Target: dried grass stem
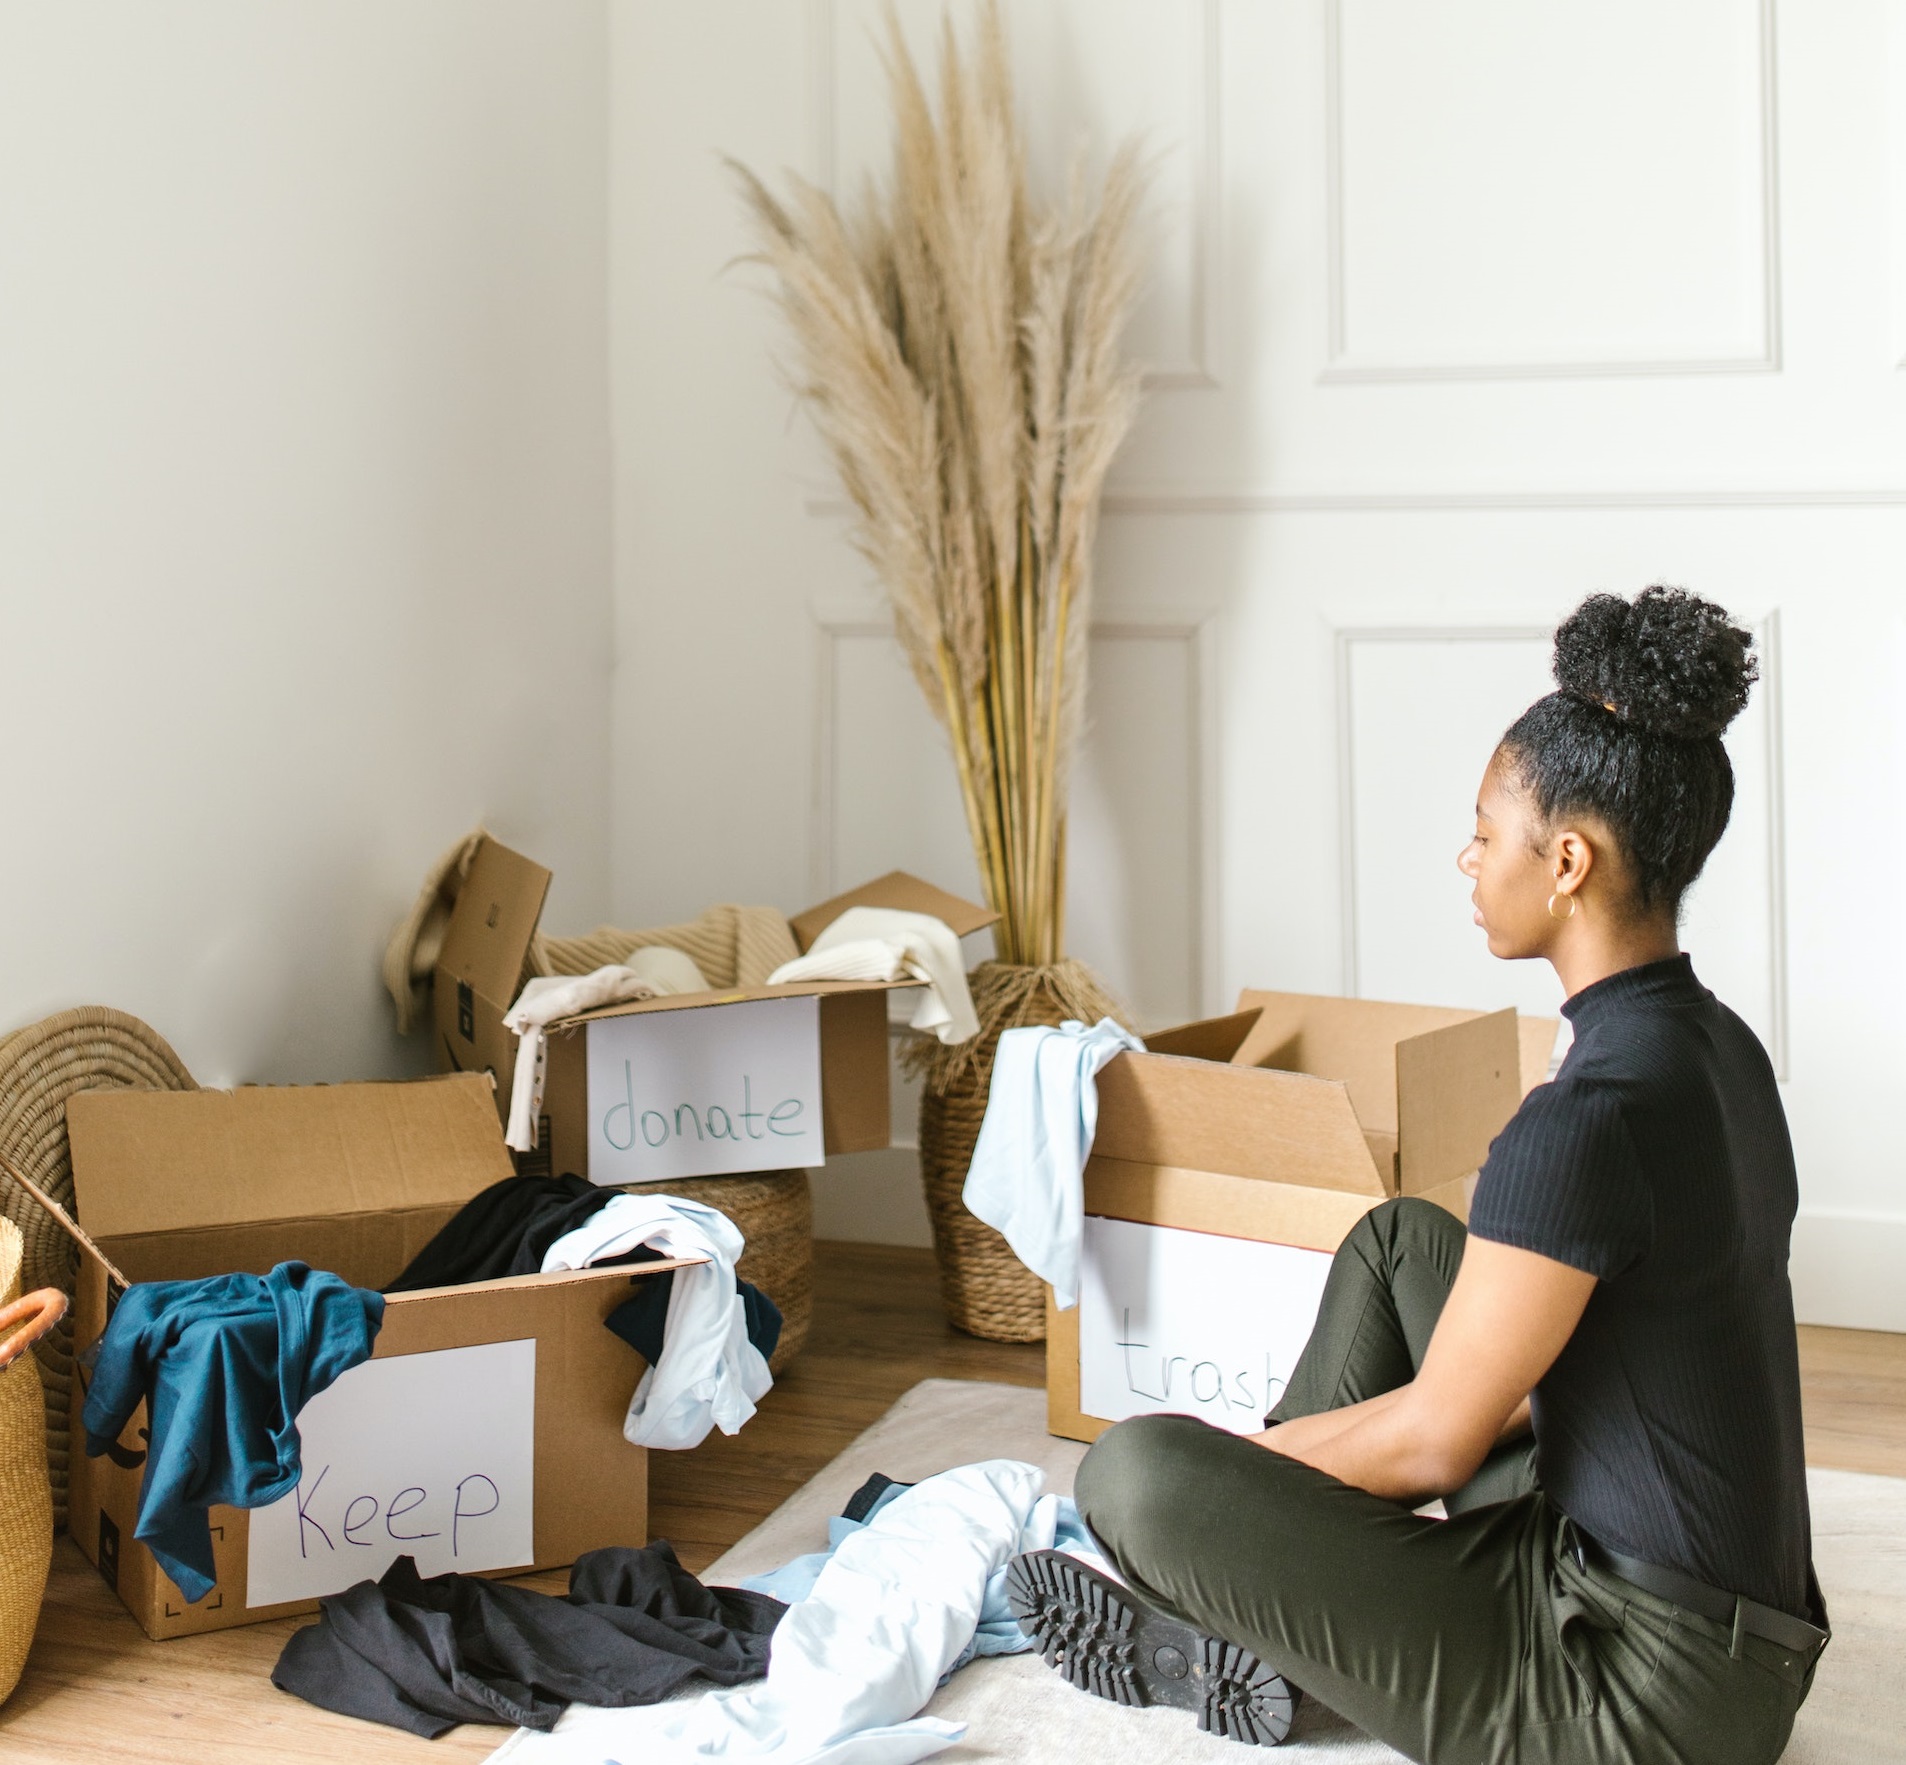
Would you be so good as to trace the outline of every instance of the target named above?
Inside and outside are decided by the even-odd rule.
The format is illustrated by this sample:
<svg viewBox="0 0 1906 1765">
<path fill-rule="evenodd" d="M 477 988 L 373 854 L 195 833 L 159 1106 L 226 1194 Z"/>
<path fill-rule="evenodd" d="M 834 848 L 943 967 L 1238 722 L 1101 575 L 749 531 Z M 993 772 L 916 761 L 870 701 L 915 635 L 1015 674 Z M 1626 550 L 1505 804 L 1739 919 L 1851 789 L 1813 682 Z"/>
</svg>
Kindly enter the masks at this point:
<svg viewBox="0 0 1906 1765">
<path fill-rule="evenodd" d="M 1144 180 L 1135 146 L 1120 148 L 1095 191 L 1075 172 L 1064 203 L 1048 211 L 1031 201 L 998 0 L 985 0 L 970 56 L 943 22 L 937 116 L 890 7 L 883 51 L 895 116 L 894 162 L 885 189 L 868 188 L 850 219 L 827 194 L 796 178 L 784 202 L 744 167 L 735 168 L 794 341 L 794 382 L 829 449 L 854 512 L 853 540 L 886 587 L 901 648 L 950 742 L 1002 962 L 1049 966 L 1063 955 L 1067 782 L 1082 730 L 1094 541 L 1104 476 L 1134 414 L 1139 380 L 1118 347 L 1139 284 L 1134 231 Z"/>
</svg>

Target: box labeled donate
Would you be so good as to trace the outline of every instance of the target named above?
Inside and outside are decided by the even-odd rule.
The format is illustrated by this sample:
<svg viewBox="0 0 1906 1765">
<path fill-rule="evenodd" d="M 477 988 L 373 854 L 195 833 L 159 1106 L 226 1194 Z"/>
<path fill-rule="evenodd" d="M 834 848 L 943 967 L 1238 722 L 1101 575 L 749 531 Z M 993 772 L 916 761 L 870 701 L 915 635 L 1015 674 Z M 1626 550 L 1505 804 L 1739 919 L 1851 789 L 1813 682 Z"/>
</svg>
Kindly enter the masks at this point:
<svg viewBox="0 0 1906 1765">
<path fill-rule="evenodd" d="M 1128 1415 L 1177 1410 L 1243 1434 L 1261 1429 L 1309 1336 L 1333 1253 L 1358 1219 L 1391 1195 L 1417 1195 L 1465 1217 L 1474 1174 L 1527 1089 L 1545 1077 L 1555 1021 L 1328 997 L 1244 991 L 1236 1013 L 1149 1036 L 1145 1052 L 1120 1054 L 1098 1074 L 1098 1126 L 1085 1176 L 1085 1217 L 1080 1305 L 1062 1313 L 1047 1299 L 1048 1424 L 1054 1434 L 1087 1441 Z"/>
<path fill-rule="evenodd" d="M 73 1393 L 70 1528 L 77 1543 L 155 1640 L 311 1611 L 319 1597 L 379 1575 L 399 1554 L 415 1557 L 421 1572 L 517 1573 L 567 1564 L 591 1548 L 646 1540 L 646 1452 L 622 1439 L 622 1418 L 644 1363 L 602 1323 L 638 1280 L 686 1262 L 519 1277 L 390 1295 L 372 1359 L 346 1372 L 299 1413 L 303 1469 L 298 1489 L 266 1508 L 210 1510 L 217 1586 L 190 1606 L 134 1534 L 147 1446 L 143 1405 L 103 1458 L 83 1455 L 84 1359 Z M 298 1259 L 364 1288 L 382 1289 L 472 1195 L 512 1172 L 487 1078 L 476 1074 L 403 1083 L 185 1091 L 81 1092 L 67 1103 L 77 1209 L 87 1229 L 58 1214 L 81 1248 L 74 1313 L 76 1347 L 84 1358 L 129 1283 L 266 1272 L 280 1261 Z"/>
<path fill-rule="evenodd" d="M 604 1185 L 819 1166 L 828 1155 L 885 1148 L 891 1139 L 887 995 L 907 982 L 816 981 L 775 986 L 729 987 L 598 1008 L 548 1026 L 543 1104 L 534 1152 L 518 1159 L 522 1171 L 574 1172 Z M 433 978 L 434 1035 L 439 1063 L 449 1070 L 488 1070 L 496 1078 L 499 1107 L 506 1116 L 518 1041 L 501 1021 L 524 981 L 551 872 L 486 836 L 478 847 L 456 903 Z M 890 908 L 938 917 L 960 938 L 991 925 L 998 915 L 904 873 L 894 872 L 790 918 L 793 943 L 803 954 L 838 916 L 854 905 Z"/>
<path fill-rule="evenodd" d="M 589 1173 L 597 1183 L 629 1183 L 817 1165 L 824 1161 L 819 1000 L 811 995 L 737 1001 L 719 1009 L 609 1017 L 593 1024 L 584 1041 Z"/>
</svg>

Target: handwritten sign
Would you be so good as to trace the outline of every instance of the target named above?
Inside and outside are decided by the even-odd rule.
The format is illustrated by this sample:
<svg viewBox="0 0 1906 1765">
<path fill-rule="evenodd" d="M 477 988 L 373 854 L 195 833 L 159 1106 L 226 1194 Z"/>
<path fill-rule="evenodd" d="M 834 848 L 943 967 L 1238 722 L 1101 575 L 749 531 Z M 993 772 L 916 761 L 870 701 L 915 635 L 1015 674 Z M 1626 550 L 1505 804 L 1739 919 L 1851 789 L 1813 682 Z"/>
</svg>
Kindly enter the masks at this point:
<svg viewBox="0 0 1906 1765">
<path fill-rule="evenodd" d="M 1156 1411 L 1191 1414 L 1236 1433 L 1257 1432 L 1281 1395 L 1314 1323 L 1331 1257 L 1321 1252 L 1185 1230 L 1089 1216 L 1085 1219 L 1080 1307 L 1081 1409 L 1088 1415 L 1115 1420 Z"/>
<path fill-rule="evenodd" d="M 593 1021 L 586 1031 L 589 1178 L 600 1184 L 653 1181 L 823 1164 L 824 1160 L 820 1074 L 819 1000 L 809 995 L 662 1011 Z"/>
<path fill-rule="evenodd" d="M 350 1370 L 299 1412 L 303 1472 L 298 1490 L 250 1515 L 246 1604 L 253 1608 L 325 1595 L 379 1576 L 396 1556 L 412 1555 L 422 1575 L 529 1565 L 533 1560 L 533 1456 L 536 1341 L 527 1339 L 372 1360 Z"/>
</svg>

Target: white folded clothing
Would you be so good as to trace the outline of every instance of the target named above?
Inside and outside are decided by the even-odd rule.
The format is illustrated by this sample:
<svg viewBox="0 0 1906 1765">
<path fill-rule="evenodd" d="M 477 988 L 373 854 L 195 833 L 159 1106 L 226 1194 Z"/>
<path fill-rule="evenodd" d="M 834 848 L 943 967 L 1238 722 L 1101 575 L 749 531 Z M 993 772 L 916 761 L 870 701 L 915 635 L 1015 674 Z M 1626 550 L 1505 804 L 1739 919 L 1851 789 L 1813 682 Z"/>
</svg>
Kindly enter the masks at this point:
<svg viewBox="0 0 1906 1765">
<path fill-rule="evenodd" d="M 767 1676 L 755 1685 L 707 1694 L 691 1703 L 612 1711 L 574 1706 L 547 1736 L 521 1731 L 493 1757 L 518 1765 L 601 1765 L 605 1758 L 668 1765 L 713 1758 L 773 1761 L 773 1765 L 909 1765 L 957 1744 L 966 1727 L 918 1714 L 975 1634 L 990 1577 L 1014 1554 L 1051 1545 L 1057 1504 L 1037 1466 L 994 1459 L 931 1476 L 892 1500 L 836 1548 L 806 1598 L 790 1606 L 773 1633 Z"/>
<path fill-rule="evenodd" d="M 622 965 L 607 965 L 584 975 L 539 977 L 529 980 L 502 1021 L 519 1039 L 505 1144 L 523 1152 L 535 1148 L 546 1073 L 545 1025 L 603 1005 L 709 990 L 693 959 L 671 947 L 651 946 L 633 951 Z"/>
<path fill-rule="evenodd" d="M 579 1269 L 646 1245 L 670 1256 L 704 1256 L 706 1262 L 674 1272 L 660 1360 L 646 1371 L 632 1395 L 623 1434 L 632 1444 L 668 1450 L 693 1448 L 715 1427 L 732 1436 L 755 1414 L 755 1403 L 773 1384 L 766 1360 L 748 1337 L 744 1304 L 737 1288 L 735 1266 L 745 1247 L 742 1235 L 725 1215 L 701 1203 L 667 1195 L 615 1193 L 601 1210 L 549 1246 L 542 1263 L 542 1272 Z"/>
<path fill-rule="evenodd" d="M 1020 1262 L 1054 1289 L 1055 1304 L 1063 1311 L 1077 1304 L 1083 1220 L 1083 1172 L 1097 1128 L 1096 1073 L 1122 1051 L 1143 1051 L 1143 1042 L 1108 1017 L 1091 1028 L 1074 1019 L 1057 1027 L 1041 1026 L 1006 1030 L 997 1045 L 986 1110 L 963 1189 L 963 1202 L 971 1213 L 1003 1234 Z"/>
<path fill-rule="evenodd" d="M 818 935 L 806 954 L 778 968 L 769 976 L 769 984 L 819 980 L 917 980 L 927 989 L 909 1027 L 934 1033 L 943 1044 L 964 1043 L 978 1034 L 979 1026 L 970 995 L 958 939 L 945 922 L 931 916 L 894 909 L 859 906 L 849 908 Z"/>
</svg>

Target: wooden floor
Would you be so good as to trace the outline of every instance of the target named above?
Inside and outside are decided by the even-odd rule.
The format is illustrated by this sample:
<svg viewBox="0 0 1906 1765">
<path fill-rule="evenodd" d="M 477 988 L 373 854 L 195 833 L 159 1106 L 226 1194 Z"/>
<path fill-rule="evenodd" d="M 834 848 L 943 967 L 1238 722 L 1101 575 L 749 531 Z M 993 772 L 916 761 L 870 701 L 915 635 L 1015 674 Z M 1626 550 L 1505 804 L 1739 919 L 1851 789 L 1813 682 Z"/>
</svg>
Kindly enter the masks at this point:
<svg viewBox="0 0 1906 1765">
<path fill-rule="evenodd" d="M 17 1692 L 0 1710 L 0 1760 L 7 1765 L 159 1765 L 274 1765 L 278 1761 L 482 1760 L 504 1737 L 503 1730 L 465 1727 L 434 1743 L 319 1711 L 274 1690 L 268 1676 L 286 1635 L 308 1619 L 289 1620 L 152 1645 L 69 1541 L 61 1539 L 35 1650 Z M 674 1540 L 686 1565 L 699 1570 L 760 1521 L 921 1378 L 940 1376 L 1039 1385 L 1043 1379 L 1043 1350 L 978 1342 L 949 1330 L 941 1318 L 929 1253 L 873 1246 L 817 1245 L 817 1316 L 808 1348 L 764 1401 L 755 1422 L 733 1440 L 717 1436 L 691 1454 L 652 1454 L 652 1532 Z M 1808 1328 L 1801 1341 L 1809 1463 L 1906 1477 L 1906 1337 Z M 531 1578 L 530 1584 L 561 1591 L 561 1575 Z"/>
</svg>

